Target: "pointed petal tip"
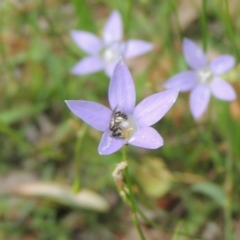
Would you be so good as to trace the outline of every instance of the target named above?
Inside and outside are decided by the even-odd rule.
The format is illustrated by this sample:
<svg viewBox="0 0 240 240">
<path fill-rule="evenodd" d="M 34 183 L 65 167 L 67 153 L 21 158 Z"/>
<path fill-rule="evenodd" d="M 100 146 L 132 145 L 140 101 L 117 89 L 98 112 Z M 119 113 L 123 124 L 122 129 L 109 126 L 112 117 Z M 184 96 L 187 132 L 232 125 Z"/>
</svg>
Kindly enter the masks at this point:
<svg viewBox="0 0 240 240">
<path fill-rule="evenodd" d="M 116 139 L 111 137 L 108 132 L 104 132 L 102 136 L 101 140 L 98 147 L 98 153 L 101 155 L 109 155 L 117 151 L 126 143 L 125 140 L 121 139 Z"/>
<path fill-rule="evenodd" d="M 117 41 L 121 41 L 123 35 L 123 31 L 122 20 L 120 12 L 117 10 L 113 10 L 107 20 L 103 29 L 103 40 L 105 44 L 110 44 Z"/>
<path fill-rule="evenodd" d="M 179 89 L 175 88 L 171 88 L 173 89 L 164 90 L 170 94 L 172 94 L 172 96 L 173 104 L 175 102 L 177 98 L 179 93 Z"/>
<path fill-rule="evenodd" d="M 178 90 L 174 89 L 170 89 L 151 95 L 140 102 L 135 108 L 133 114 L 138 125 L 143 127 L 152 125 L 159 121 L 170 109 L 172 107 L 176 100 L 178 95 Z"/>
<path fill-rule="evenodd" d="M 126 64 L 125 64 L 123 60 L 120 60 L 114 69 L 111 79 L 109 87 L 108 96 L 111 109 L 115 109 L 116 105 L 117 106 L 127 113 L 132 113 L 134 109 L 135 105 L 136 97 L 135 86 L 130 72 Z"/>
<path fill-rule="evenodd" d="M 129 59 L 133 58 L 138 57 L 149 52 L 153 49 L 153 45 L 151 42 L 143 41 L 145 40 L 134 39 L 130 39 L 125 42 L 124 43 L 124 49 L 123 55 L 125 59 Z"/>
<path fill-rule="evenodd" d="M 93 73 L 100 71 L 104 68 L 104 63 L 100 57 L 98 56 L 87 56 L 83 58 L 78 62 L 70 69 L 70 73 L 74 75 L 85 75 Z"/>
<path fill-rule="evenodd" d="M 73 103 L 77 100 L 64 100 L 64 101 L 68 108 L 69 107 L 70 109 L 71 105 L 70 107 L 71 103 Z"/>
<path fill-rule="evenodd" d="M 98 148 L 98 151 L 99 155 L 104 155 L 106 154 L 102 153 Z"/>
<path fill-rule="evenodd" d="M 72 100 L 64 100 L 64 101 L 68 108 L 69 107 L 70 109 L 69 105 L 70 105 Z"/>
<path fill-rule="evenodd" d="M 83 75 L 85 74 L 83 74 L 78 71 L 77 71 L 75 67 L 72 67 L 69 72 L 74 75 L 80 75 L 78 76 Z"/>
<path fill-rule="evenodd" d="M 231 100 L 229 101 L 233 101 L 237 99 L 237 95 L 235 89 L 233 93 L 232 92 L 232 97 L 230 98 Z"/>
<path fill-rule="evenodd" d="M 185 45 L 191 43 L 196 43 L 194 41 L 190 39 L 185 37 L 184 39 L 183 37 L 183 45 Z"/>
<path fill-rule="evenodd" d="M 81 32 L 78 30 L 70 30 L 70 33 L 69 31 L 70 36 L 71 36 L 77 33 L 77 32 Z"/>
<path fill-rule="evenodd" d="M 191 40 L 187 38 L 184 38 L 183 41 L 182 45 L 183 53 L 185 59 L 188 65 L 191 69 L 198 69 L 206 67 L 208 63 L 206 56 L 203 50 L 198 44 Z"/>
<path fill-rule="evenodd" d="M 224 54 L 217 57 L 210 63 L 210 67 L 214 74 L 216 75 L 220 75 L 225 73 L 229 71 L 234 67 L 236 63 L 236 59 L 231 55 Z"/>
<path fill-rule="evenodd" d="M 234 101 L 237 97 L 237 96 L 236 92 L 233 86 L 228 82 L 220 78 L 215 78 L 211 84 L 210 87 L 212 95 L 219 99 L 225 101 Z"/>
<path fill-rule="evenodd" d="M 164 141 L 162 137 L 154 128 L 150 127 L 143 127 L 139 129 L 138 130 L 134 135 L 128 142 L 130 144 L 134 146 L 150 149 L 156 149 L 164 145 Z"/>
<path fill-rule="evenodd" d="M 118 61 L 117 64 L 118 65 L 126 65 L 122 57 L 123 56 L 120 56 Z"/>
<path fill-rule="evenodd" d="M 194 115 L 194 113 L 192 113 L 193 118 L 196 120 L 198 120 L 201 116 L 202 114 L 198 116 L 199 115 Z"/>
<path fill-rule="evenodd" d="M 171 77 L 165 82 L 164 87 L 167 89 L 176 89 L 180 92 L 186 92 L 192 90 L 197 83 L 197 80 L 195 71 L 190 70 L 186 70 L 188 71 L 185 71 L 178 73 L 175 75 Z"/>
<path fill-rule="evenodd" d="M 120 14 L 119 10 L 115 9 L 113 11 L 112 9 L 111 16 L 112 14 L 116 14 L 120 15 Z"/>
<path fill-rule="evenodd" d="M 185 37 L 184 36 L 183 41 L 193 41 L 189 39 L 190 38 Z"/>
<path fill-rule="evenodd" d="M 114 72 L 117 72 L 118 68 L 122 68 L 122 67 L 128 70 L 129 72 L 129 70 L 122 57 L 120 57 L 113 71 L 112 76 L 114 75 Z"/>
<path fill-rule="evenodd" d="M 69 33 L 69 34 L 73 40 L 73 37 L 76 33 L 78 31 L 74 30 L 71 30 Z"/>
<path fill-rule="evenodd" d="M 205 114 L 206 110 L 204 112 L 198 113 L 191 111 L 192 115 L 194 120 L 198 120 Z"/>
<path fill-rule="evenodd" d="M 206 111 L 211 97 L 211 91 L 209 87 L 204 85 L 198 85 L 191 91 L 190 96 L 190 103 L 189 101 L 190 106 L 190 110 L 192 114 L 192 116 L 196 119 L 200 118 Z"/>
<path fill-rule="evenodd" d="M 103 132 L 108 128 L 112 113 L 112 111 L 108 108 L 101 104 L 89 101 L 81 100 L 69 100 L 66 102 L 67 106 L 72 113 L 92 127 L 102 132 Z"/>
</svg>

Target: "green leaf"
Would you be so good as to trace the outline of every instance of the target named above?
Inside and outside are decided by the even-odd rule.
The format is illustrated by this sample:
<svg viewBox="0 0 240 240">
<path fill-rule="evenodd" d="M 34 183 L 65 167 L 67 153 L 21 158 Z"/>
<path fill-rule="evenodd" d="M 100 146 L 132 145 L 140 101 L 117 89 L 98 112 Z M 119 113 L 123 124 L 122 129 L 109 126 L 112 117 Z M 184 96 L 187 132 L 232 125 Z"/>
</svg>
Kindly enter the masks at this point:
<svg viewBox="0 0 240 240">
<path fill-rule="evenodd" d="M 85 0 L 71 0 L 73 5 L 75 8 L 76 14 L 78 18 L 78 26 L 76 26 L 80 29 L 83 29 L 91 31 L 95 31 L 95 25 L 93 19 L 92 20 L 90 9 L 91 9 L 88 5 L 87 1 Z"/>
<path fill-rule="evenodd" d="M 18 186 L 12 190 L 12 192 L 26 197 L 40 198 L 53 201 L 57 203 L 65 205 L 70 207 L 74 207 L 83 209 L 87 209 L 99 212 L 107 212 L 110 208 L 109 204 L 104 197 L 93 191 L 89 189 L 82 189 L 78 193 L 74 194 L 68 186 L 64 186 L 56 183 L 37 182 L 31 183 L 33 182 L 24 184 Z"/>
<path fill-rule="evenodd" d="M 226 199 L 226 196 L 222 188 L 214 183 L 207 182 L 205 183 L 198 183 L 194 184 L 191 186 L 191 190 L 195 192 L 200 193 L 210 198 L 214 201 L 220 206 L 223 207 Z"/>
<path fill-rule="evenodd" d="M 0 118 L 1 122 L 7 125 L 9 125 L 17 122 L 25 117 L 31 116 L 43 111 L 45 107 L 45 104 L 31 105 L 27 104 L 23 104 L 21 105 L 20 105 L 11 109 L 9 109 L 0 113 Z"/>
</svg>

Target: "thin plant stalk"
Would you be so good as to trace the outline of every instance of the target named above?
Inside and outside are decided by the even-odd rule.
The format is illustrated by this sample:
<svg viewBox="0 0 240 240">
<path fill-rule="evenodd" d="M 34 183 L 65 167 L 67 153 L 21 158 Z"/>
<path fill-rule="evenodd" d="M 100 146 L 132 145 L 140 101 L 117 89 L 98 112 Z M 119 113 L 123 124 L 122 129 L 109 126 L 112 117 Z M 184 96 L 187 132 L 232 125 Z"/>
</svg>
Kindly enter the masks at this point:
<svg viewBox="0 0 240 240">
<path fill-rule="evenodd" d="M 132 0 L 128 0 L 127 2 L 127 6 L 126 9 L 127 7 L 125 22 L 125 34 L 127 38 L 130 30 L 131 24 L 132 8 Z"/>
<path fill-rule="evenodd" d="M 233 165 L 233 160 L 232 145 L 231 140 L 232 142 L 232 120 L 229 112 L 227 108 L 227 122 L 226 120 L 227 125 L 226 129 L 227 133 L 228 143 L 228 153 L 227 153 L 225 170 L 226 172 L 225 177 L 225 181 L 224 185 L 226 198 L 224 209 L 225 227 L 225 231 L 224 236 L 225 234 L 225 240 L 232 240 L 233 238 L 232 219 L 232 193 L 233 185 L 232 187 L 233 181 L 232 183 Z"/>
<path fill-rule="evenodd" d="M 155 228 L 162 230 L 166 232 L 173 233 L 173 231 L 174 230 L 161 226 L 153 221 L 147 218 L 140 208 L 137 207 L 137 210 L 141 217 L 150 225 Z M 178 230 L 176 231 L 174 231 L 174 235 L 175 234 L 179 235 L 189 237 L 191 239 L 202 240 L 204 239 L 200 237 L 187 234 Z"/>
<path fill-rule="evenodd" d="M 232 177 L 233 163 L 232 142 L 231 144 L 232 138 L 232 120 L 228 109 L 226 110 L 227 114 L 227 122 L 226 120 L 227 125 L 226 129 L 227 133 L 228 143 L 228 151 L 226 161 L 225 171 L 226 171 L 225 177 L 225 181 L 224 186 L 225 190 L 226 200 L 224 208 L 225 229 L 224 234 L 225 240 L 231 240 L 233 239 L 232 218 L 232 190 L 233 186 Z M 240 59 L 240 54 L 238 50 L 235 38 L 235 34 L 233 28 L 230 14 L 228 0 L 223 0 L 223 10 L 224 22 L 226 27 L 227 33 L 231 41 L 236 57 L 239 62 Z"/>
<path fill-rule="evenodd" d="M 125 37 L 128 38 L 129 33 L 131 25 L 131 21 L 132 9 L 132 0 L 128 0 L 127 3 L 126 11 L 127 13 L 126 12 L 125 23 Z M 127 43 L 124 50 L 126 52 L 128 47 Z"/>
<path fill-rule="evenodd" d="M 141 238 L 141 240 L 146 240 L 144 235 L 140 224 L 137 215 L 137 206 L 136 204 L 134 195 L 132 191 L 132 185 L 131 180 L 128 169 L 128 165 L 125 169 L 125 173 L 126 181 L 129 192 L 129 199 L 132 211 L 132 218 L 138 232 Z M 125 145 L 122 149 L 123 155 L 123 161 L 126 161 L 127 163 L 126 151 L 126 147 Z"/>
<path fill-rule="evenodd" d="M 173 0 L 171 0 L 171 9 L 174 13 L 175 20 L 176 22 L 176 30 L 177 36 L 179 39 L 181 41 L 183 37 L 182 34 L 181 25 L 180 27 L 179 18 L 178 9 L 178 5 L 177 1 Z"/>
<path fill-rule="evenodd" d="M 228 35 L 231 41 L 233 48 L 233 50 L 236 55 L 238 61 L 240 61 L 240 51 L 239 53 L 235 38 L 235 33 L 233 29 L 230 13 L 229 8 L 228 0 L 223 0 L 223 5 L 222 3 L 224 21 L 227 32 Z"/>
<path fill-rule="evenodd" d="M 202 46 L 204 51 L 206 52 L 207 48 L 207 37 L 208 33 L 207 28 L 207 0 L 202 0 L 202 11 L 201 20 L 202 36 Z"/>
<path fill-rule="evenodd" d="M 74 175 L 73 190 L 75 193 L 79 192 L 80 188 L 81 188 L 80 173 L 81 164 L 80 160 L 80 153 L 83 139 L 86 133 L 87 129 L 87 125 L 85 124 L 84 124 L 79 132 L 77 141 L 75 147 L 74 167 Z"/>
</svg>

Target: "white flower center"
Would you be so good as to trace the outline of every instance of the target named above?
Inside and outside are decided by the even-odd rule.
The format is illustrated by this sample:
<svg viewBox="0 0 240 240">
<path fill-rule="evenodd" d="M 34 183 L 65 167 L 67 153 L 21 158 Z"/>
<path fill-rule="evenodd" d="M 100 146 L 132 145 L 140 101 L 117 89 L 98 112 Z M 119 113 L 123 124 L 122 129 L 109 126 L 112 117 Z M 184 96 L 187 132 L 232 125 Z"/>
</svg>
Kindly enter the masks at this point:
<svg viewBox="0 0 240 240">
<path fill-rule="evenodd" d="M 113 112 L 111 120 L 109 125 L 109 129 L 111 133 L 111 136 L 115 138 L 120 138 L 124 139 L 128 141 L 130 137 L 132 137 L 134 133 L 138 130 L 138 127 L 134 118 L 133 115 L 129 115 L 124 113 L 117 109 L 116 108 Z"/>
<path fill-rule="evenodd" d="M 204 68 L 202 69 L 197 71 L 197 76 L 198 82 L 203 84 L 207 84 L 211 83 L 211 82 L 213 79 L 213 75 L 212 71 L 208 68 Z"/>
<path fill-rule="evenodd" d="M 110 63 L 117 59 L 118 57 L 118 55 L 114 50 L 110 49 L 105 49 L 105 51 L 103 53 L 103 59 L 105 63 Z"/>
<path fill-rule="evenodd" d="M 121 55 L 121 51 L 119 43 L 115 43 L 109 46 L 104 49 L 103 50 L 101 54 L 102 56 L 103 61 L 107 64 L 115 61 L 119 59 Z"/>
</svg>

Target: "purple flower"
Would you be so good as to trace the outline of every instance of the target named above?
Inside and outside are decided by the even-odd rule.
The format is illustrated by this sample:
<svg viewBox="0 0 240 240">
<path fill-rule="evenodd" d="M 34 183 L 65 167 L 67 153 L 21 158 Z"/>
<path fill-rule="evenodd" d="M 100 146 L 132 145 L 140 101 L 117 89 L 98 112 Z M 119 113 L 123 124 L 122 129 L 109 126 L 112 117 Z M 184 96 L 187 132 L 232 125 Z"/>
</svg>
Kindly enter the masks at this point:
<svg viewBox="0 0 240 240">
<path fill-rule="evenodd" d="M 140 40 L 129 40 L 125 42 L 122 41 L 123 36 L 123 32 L 122 23 L 121 17 L 118 11 L 113 11 L 107 21 L 103 29 L 102 35 L 102 39 L 95 35 L 89 32 L 83 31 L 72 31 L 71 36 L 73 40 L 82 50 L 88 54 L 88 56 L 82 59 L 72 68 L 71 73 L 78 75 L 83 75 L 96 72 L 103 69 L 110 78 L 116 65 L 120 58 L 123 57 L 124 59 L 133 58 L 148 52 L 154 47 L 151 43 Z"/>
<path fill-rule="evenodd" d="M 178 95 L 178 90 L 173 89 L 151 95 L 143 100 L 135 107 L 136 96 L 134 83 L 127 67 L 121 59 L 115 69 L 109 85 L 108 97 L 110 106 L 110 109 L 98 103 L 81 100 L 67 100 L 66 103 L 70 110 L 77 116 L 96 129 L 103 132 L 102 138 L 98 148 L 99 154 L 106 155 L 113 153 L 121 148 L 124 144 L 129 144 L 144 148 L 155 149 L 163 145 L 163 139 L 155 129 L 150 126 L 160 120 L 173 105 Z"/>
<path fill-rule="evenodd" d="M 190 96 L 190 109 L 192 114 L 195 119 L 200 117 L 204 112 L 208 106 L 211 94 L 217 98 L 223 100 L 227 101 L 231 101 L 236 98 L 236 94 L 233 88 L 230 84 L 219 77 L 219 75 L 225 73 L 235 66 L 235 59 L 230 55 L 223 55 L 219 56 L 209 63 L 207 60 L 206 56 L 200 47 L 195 43 L 189 39 L 185 38 L 183 41 L 183 52 L 185 59 L 191 70 L 185 71 L 178 74 L 169 79 L 165 84 L 165 87 L 169 89 L 172 88 L 176 88 L 183 92 L 187 91 L 191 91 Z"/>
</svg>

